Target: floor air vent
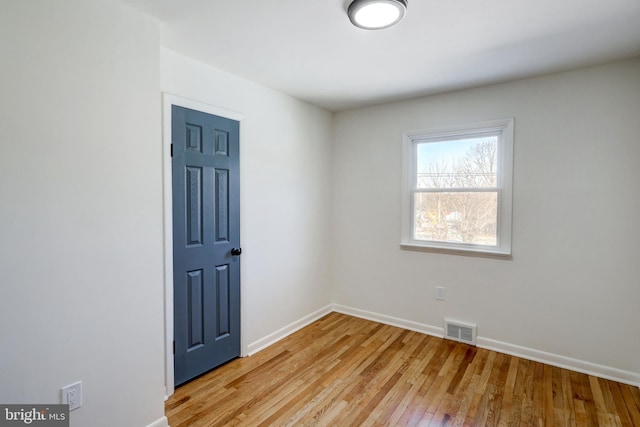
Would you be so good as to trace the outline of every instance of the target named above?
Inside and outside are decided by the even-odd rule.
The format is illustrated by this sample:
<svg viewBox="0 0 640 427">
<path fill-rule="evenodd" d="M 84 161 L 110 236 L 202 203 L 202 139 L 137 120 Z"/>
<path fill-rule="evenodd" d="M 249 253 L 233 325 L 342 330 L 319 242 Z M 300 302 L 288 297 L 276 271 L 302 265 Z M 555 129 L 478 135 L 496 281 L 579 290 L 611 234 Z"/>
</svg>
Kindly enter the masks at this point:
<svg viewBox="0 0 640 427">
<path fill-rule="evenodd" d="M 467 324 L 455 321 L 445 319 L 445 338 L 461 342 L 472 345 L 476 345 L 476 325 Z"/>
</svg>

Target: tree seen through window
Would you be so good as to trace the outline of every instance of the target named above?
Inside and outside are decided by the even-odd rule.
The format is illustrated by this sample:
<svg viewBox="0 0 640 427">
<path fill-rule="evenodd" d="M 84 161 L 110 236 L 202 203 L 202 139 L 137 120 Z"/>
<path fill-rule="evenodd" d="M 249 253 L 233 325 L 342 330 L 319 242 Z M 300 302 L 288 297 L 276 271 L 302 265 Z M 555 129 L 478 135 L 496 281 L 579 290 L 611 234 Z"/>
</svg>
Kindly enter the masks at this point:
<svg viewBox="0 0 640 427">
<path fill-rule="evenodd" d="M 414 196 L 414 239 L 443 242 L 456 242 L 481 245 L 495 246 L 497 242 L 498 200 L 499 194 L 497 181 L 498 136 L 492 136 L 421 143 L 417 144 L 416 189 Z"/>
</svg>

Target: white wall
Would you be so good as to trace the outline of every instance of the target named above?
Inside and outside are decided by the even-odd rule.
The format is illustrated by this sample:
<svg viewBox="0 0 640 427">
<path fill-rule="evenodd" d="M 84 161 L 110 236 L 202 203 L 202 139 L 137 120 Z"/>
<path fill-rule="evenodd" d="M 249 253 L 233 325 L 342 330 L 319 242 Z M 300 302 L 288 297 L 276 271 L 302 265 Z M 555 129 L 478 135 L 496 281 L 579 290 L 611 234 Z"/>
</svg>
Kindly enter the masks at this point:
<svg viewBox="0 0 640 427">
<path fill-rule="evenodd" d="M 269 341 L 267 336 L 331 304 L 331 286 L 329 281 L 330 189 L 332 115 L 327 111 L 211 67 L 165 48 L 161 52 L 161 86 L 163 91 L 243 114 L 240 139 L 241 197 L 241 242 L 243 250 L 241 271 L 243 343 L 245 352 L 254 351 Z"/>
<path fill-rule="evenodd" d="M 78 0 L 34 0 L 24 1 L 0 0 L 0 94 L 0 146 L 0 403 L 60 403 L 60 387 L 79 380 L 84 382 L 84 406 L 71 413 L 71 426 L 144 426 L 164 418 L 162 223 L 162 170 L 160 140 L 159 33 L 157 21 L 132 10 L 109 2 Z"/>
<path fill-rule="evenodd" d="M 626 371 L 618 374 L 630 381 L 640 382 L 640 341 L 636 330 L 640 322 L 640 225 L 638 221 L 640 172 L 640 59 L 582 70 L 356 110 L 336 113 L 333 164 L 334 303 L 441 328 L 444 317 L 477 323 L 479 335 L 487 346 L 496 340 L 512 351 L 518 346 L 564 357 Z M 513 261 L 400 250 L 401 132 L 408 130 L 515 116 Z M 435 301 L 435 285 L 446 287 L 446 302 Z"/>
</svg>

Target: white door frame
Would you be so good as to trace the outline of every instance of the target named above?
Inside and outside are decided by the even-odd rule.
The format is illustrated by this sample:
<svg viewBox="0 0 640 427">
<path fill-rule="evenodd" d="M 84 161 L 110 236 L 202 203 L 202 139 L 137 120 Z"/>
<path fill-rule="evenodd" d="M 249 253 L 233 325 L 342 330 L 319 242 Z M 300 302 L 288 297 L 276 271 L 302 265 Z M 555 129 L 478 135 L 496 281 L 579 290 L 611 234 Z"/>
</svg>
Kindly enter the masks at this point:
<svg viewBox="0 0 640 427">
<path fill-rule="evenodd" d="M 243 129 L 243 121 L 244 115 L 230 110 L 164 92 L 162 97 L 163 105 L 163 137 L 162 141 L 163 153 L 163 206 L 164 264 L 165 338 L 165 400 L 174 393 L 175 387 L 174 379 L 173 330 L 174 321 L 173 310 L 173 220 L 172 177 L 171 138 L 172 130 L 171 107 L 175 105 L 234 120 L 240 122 L 240 135 L 242 139 Z M 242 296 L 241 299 L 241 356 L 245 355 L 245 348 L 242 338 L 244 329 L 242 325 L 243 321 Z"/>
</svg>

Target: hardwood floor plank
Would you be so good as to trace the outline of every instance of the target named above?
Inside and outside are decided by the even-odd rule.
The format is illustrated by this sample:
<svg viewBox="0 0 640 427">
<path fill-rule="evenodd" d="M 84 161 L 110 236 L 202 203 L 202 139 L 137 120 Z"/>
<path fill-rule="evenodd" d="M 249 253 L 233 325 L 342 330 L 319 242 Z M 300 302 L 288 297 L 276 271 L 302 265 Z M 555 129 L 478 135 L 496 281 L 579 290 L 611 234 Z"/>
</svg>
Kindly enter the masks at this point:
<svg viewBox="0 0 640 427">
<path fill-rule="evenodd" d="M 601 378 L 597 378 L 597 380 L 601 389 L 607 413 L 610 414 L 616 414 L 616 408 L 615 403 L 613 400 L 613 395 L 610 388 L 610 381 L 607 381 Z"/>
<path fill-rule="evenodd" d="M 511 357 L 504 355 L 502 364 L 495 382 L 492 384 L 494 385 L 493 390 L 487 405 L 488 409 L 486 421 L 486 425 L 490 425 L 494 426 L 498 424 L 500 416 L 501 406 L 503 401 L 505 389 L 505 385 L 508 375 Z"/>
<path fill-rule="evenodd" d="M 502 402 L 500 410 L 497 415 L 496 423 L 498 423 L 502 420 L 507 420 L 511 418 L 513 407 L 514 390 L 515 388 L 516 380 L 518 369 L 519 359 L 514 357 L 510 361 L 506 380 L 504 384 L 504 389 Z"/>
<path fill-rule="evenodd" d="M 640 388 L 636 387 L 627 387 L 630 391 L 635 403 L 635 407 L 636 409 L 640 409 Z"/>
<path fill-rule="evenodd" d="M 622 385 L 621 383 L 620 387 L 622 395 L 631 418 L 634 426 L 640 426 L 640 405 L 635 400 L 633 396 L 634 391 L 632 386 Z"/>
<path fill-rule="evenodd" d="M 522 409 L 523 401 L 526 395 L 525 390 L 526 384 L 525 380 L 530 363 L 526 360 L 517 358 L 519 363 L 514 386 L 512 393 L 512 408 L 510 416 L 505 418 L 505 424 L 509 426 L 519 426 L 522 414 Z"/>
<path fill-rule="evenodd" d="M 467 394 L 471 395 L 469 407 L 465 416 L 465 420 L 464 424 L 469 425 L 473 425 L 475 419 L 479 411 L 480 403 L 486 394 L 487 387 L 497 353 L 484 350 L 479 350 L 480 357 L 476 357 L 476 361 L 479 361 L 475 374 L 477 377 L 477 381 L 474 388 L 469 390 Z"/>
<path fill-rule="evenodd" d="M 338 313 L 332 313 L 251 357 L 234 360 L 178 388 L 164 406 L 171 427 L 258 426 L 484 426 L 498 425 L 512 426 L 640 426 L 640 394 L 635 387 L 566 370 Z"/>
<path fill-rule="evenodd" d="M 394 425 L 389 420 L 393 417 L 395 412 L 388 411 L 388 408 L 393 405 L 398 406 L 395 402 L 402 401 L 412 387 L 417 390 L 412 381 L 419 372 L 422 364 L 416 361 L 416 357 L 419 353 L 420 348 L 419 346 L 423 341 L 420 339 L 415 339 L 407 342 L 406 352 L 409 353 L 407 357 L 403 357 L 401 365 L 396 372 L 400 374 L 400 378 L 384 397 L 384 398 L 372 413 L 370 418 L 374 420 L 376 424 L 383 424 Z"/>
<path fill-rule="evenodd" d="M 451 422 L 451 426 L 463 426 L 471 408 L 474 394 L 466 391 L 462 393 L 458 392 L 451 403 L 450 410 L 455 415 Z M 466 377 L 465 381 L 462 386 L 469 390 L 475 389 L 480 378 L 480 376 L 472 373 Z"/>
<path fill-rule="evenodd" d="M 452 346 L 447 346 L 447 351 L 442 353 L 448 355 L 437 372 L 431 372 L 436 375 L 432 386 L 424 396 L 420 404 L 423 409 L 423 414 L 418 425 L 424 425 L 427 421 L 431 422 L 439 415 L 443 416 L 447 414 L 438 414 L 438 409 L 446 395 L 447 390 L 453 378 L 450 374 L 453 365 L 453 361 L 458 358 L 456 348 L 461 349 L 461 347 Z M 413 416 L 418 416 L 418 412 Z"/>
<path fill-rule="evenodd" d="M 585 426 L 589 425 L 587 419 L 586 411 L 584 406 L 584 402 L 583 400 L 575 399 L 574 402 L 574 406 L 576 413 L 576 424 L 579 426 Z"/>
<path fill-rule="evenodd" d="M 589 376 L 589 380 L 590 386 L 594 400 L 597 415 L 599 424 L 603 425 L 607 425 L 608 419 L 608 413 L 602 390 L 599 383 L 597 378 L 593 376 Z"/>
<path fill-rule="evenodd" d="M 624 398 L 620 389 L 619 384 L 612 382 L 608 383 L 611 396 L 615 406 L 615 410 L 612 410 L 612 412 L 618 415 L 620 419 L 622 425 L 626 427 L 634 425 L 633 421 L 625 403 Z"/>
<path fill-rule="evenodd" d="M 594 400 L 589 380 L 589 376 L 585 375 L 581 375 L 580 378 L 583 385 L 583 399 L 587 417 L 588 422 L 592 425 L 599 425 L 598 420 L 597 411 Z"/>
<path fill-rule="evenodd" d="M 553 407 L 553 425 L 564 425 L 565 413 L 563 394 L 562 375 L 562 368 L 552 367 L 551 370 L 552 380 L 551 387 L 552 391 Z"/>
<path fill-rule="evenodd" d="M 384 369 L 382 366 L 382 360 L 375 365 L 376 371 L 363 372 L 358 389 L 362 391 L 359 396 L 351 399 L 351 412 L 346 414 L 345 419 L 351 425 L 361 425 L 371 414 L 380 403 L 385 396 L 394 386 L 400 379 L 401 375 L 396 371 L 400 366 L 400 361 L 396 360 L 391 360 Z M 378 378 L 373 378 L 370 376 L 372 372 L 378 372 Z M 376 366 L 380 365 L 380 368 Z"/>
<path fill-rule="evenodd" d="M 543 365 L 543 406 L 544 408 L 543 413 L 544 425 L 547 427 L 553 427 L 554 423 L 554 414 L 553 381 L 552 379 L 553 377 L 552 373 L 553 367 L 548 365 Z"/>
<path fill-rule="evenodd" d="M 429 377 L 424 372 L 423 366 L 430 365 L 439 350 L 440 340 L 427 336 L 425 342 L 425 350 L 429 349 L 424 358 L 418 359 L 422 362 L 422 366 L 418 365 L 417 368 L 420 373 L 416 375 L 415 380 L 412 380 L 414 385 L 418 386 L 413 396 L 407 405 L 398 421 L 398 425 L 416 425 L 420 419 L 420 414 L 424 413 L 424 408 L 421 404 L 422 400 L 433 384 Z"/>
<path fill-rule="evenodd" d="M 564 409 L 563 424 L 565 426 L 569 426 L 571 427 L 576 426 L 575 411 L 572 387 L 571 382 L 569 371 L 561 369 L 562 396 Z"/>
<path fill-rule="evenodd" d="M 487 366 L 489 374 L 485 387 L 478 392 L 481 394 L 481 399 L 478 404 L 476 413 L 472 423 L 472 425 L 489 425 L 490 421 L 488 421 L 492 409 L 490 405 L 492 404 L 495 399 L 496 394 L 501 395 L 502 392 L 497 388 L 498 381 L 501 374 L 503 365 L 508 365 L 508 356 L 507 356 L 498 352 L 492 364 Z"/>
<path fill-rule="evenodd" d="M 529 361 L 523 361 L 526 367 L 522 380 L 523 385 L 522 394 L 522 400 L 520 421 L 520 425 L 532 425 L 533 413 L 533 403 L 534 381 L 534 371 L 536 363 Z"/>
</svg>

